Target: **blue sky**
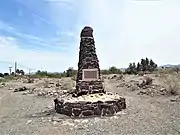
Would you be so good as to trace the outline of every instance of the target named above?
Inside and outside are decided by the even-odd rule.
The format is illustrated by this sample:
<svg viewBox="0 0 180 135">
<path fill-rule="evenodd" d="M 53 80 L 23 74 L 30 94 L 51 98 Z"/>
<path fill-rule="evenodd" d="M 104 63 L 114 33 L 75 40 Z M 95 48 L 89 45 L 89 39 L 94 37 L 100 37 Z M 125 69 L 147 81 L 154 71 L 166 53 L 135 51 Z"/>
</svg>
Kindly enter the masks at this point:
<svg viewBox="0 0 180 135">
<path fill-rule="evenodd" d="M 24 68 L 24 70 L 30 68 L 36 71 L 37 69 L 46 70 L 51 72 L 55 71 L 59 72 L 71 67 L 77 69 L 79 46 L 79 35 L 82 28 L 86 25 L 92 26 L 94 30 L 94 34 L 96 46 L 101 68 L 107 68 L 111 66 L 123 67 L 127 67 L 130 62 L 137 62 L 143 57 L 147 57 L 151 58 L 159 65 L 170 63 L 171 64 L 179 64 L 180 62 L 179 56 L 180 42 L 180 1 L 178 0 L 0 0 L 0 71 L 4 72 L 8 72 L 8 67 L 13 65 L 14 61 L 19 62 L 19 68 Z"/>
</svg>

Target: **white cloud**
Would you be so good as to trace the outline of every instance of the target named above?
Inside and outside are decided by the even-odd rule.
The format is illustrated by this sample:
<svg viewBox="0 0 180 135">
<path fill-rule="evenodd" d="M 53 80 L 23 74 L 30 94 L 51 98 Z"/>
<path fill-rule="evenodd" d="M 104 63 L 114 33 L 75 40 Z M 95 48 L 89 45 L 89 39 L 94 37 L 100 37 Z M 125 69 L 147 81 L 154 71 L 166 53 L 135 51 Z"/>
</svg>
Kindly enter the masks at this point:
<svg viewBox="0 0 180 135">
<path fill-rule="evenodd" d="M 131 0 L 121 1 L 100 0 L 97 2 L 96 0 L 88 1 L 88 8 L 84 14 L 87 23 L 91 25 L 94 29 L 96 42 L 97 52 L 100 58 L 100 63 L 103 67 L 107 67 L 111 65 L 115 65 L 119 67 L 127 67 L 129 62 L 137 61 L 146 56 L 154 59 L 158 64 L 173 63 L 179 63 L 179 54 L 178 50 L 180 49 L 180 39 L 177 37 L 180 33 L 180 0 L 166 0 L 146 2 L 140 1 Z"/>
<path fill-rule="evenodd" d="M 69 55 L 65 53 L 58 53 L 47 51 L 33 51 L 25 49 L 21 49 L 18 44 L 18 42 L 15 38 L 2 36 L 0 38 L 0 52 L 1 56 L 0 60 L 3 61 L 11 62 L 13 63 L 16 61 L 21 64 L 27 67 L 34 69 L 33 71 L 35 71 L 39 69 L 42 70 L 51 71 L 49 72 L 58 71 L 63 71 L 67 69 L 67 65 L 70 66 L 74 66 L 72 62 L 73 61 L 75 61 L 73 57 L 69 57 Z M 9 66 L 14 66 L 7 64 L 5 65 L 1 63 L 0 70 L 2 72 L 7 72 Z M 24 68 L 20 66 L 19 66 L 19 68 Z M 25 69 L 27 73 L 27 71 L 29 69 Z"/>
</svg>

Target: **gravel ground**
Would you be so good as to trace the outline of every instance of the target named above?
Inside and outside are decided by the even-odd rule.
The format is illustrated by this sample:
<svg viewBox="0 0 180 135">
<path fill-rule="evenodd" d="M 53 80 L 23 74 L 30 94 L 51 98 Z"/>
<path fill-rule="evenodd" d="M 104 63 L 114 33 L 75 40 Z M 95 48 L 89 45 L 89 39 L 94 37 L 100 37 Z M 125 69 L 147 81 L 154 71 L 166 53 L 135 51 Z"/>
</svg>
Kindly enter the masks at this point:
<svg viewBox="0 0 180 135">
<path fill-rule="evenodd" d="M 121 87 L 119 88 L 116 87 L 117 84 L 109 81 L 108 79 L 105 79 L 105 86 L 107 91 L 115 92 L 121 95 L 126 98 L 127 105 L 127 109 L 126 109 L 114 116 L 110 117 L 100 117 L 81 119 L 72 119 L 68 117 L 61 115 L 55 113 L 53 109 L 53 98 L 49 97 L 48 98 L 40 97 L 33 95 L 22 95 L 22 93 L 14 93 L 11 91 L 0 88 L 0 135 L 65 135 L 128 135 L 180 135 L 180 102 L 170 102 L 171 97 L 166 96 L 152 97 L 145 95 L 137 95 L 137 93 L 128 91 Z"/>
</svg>

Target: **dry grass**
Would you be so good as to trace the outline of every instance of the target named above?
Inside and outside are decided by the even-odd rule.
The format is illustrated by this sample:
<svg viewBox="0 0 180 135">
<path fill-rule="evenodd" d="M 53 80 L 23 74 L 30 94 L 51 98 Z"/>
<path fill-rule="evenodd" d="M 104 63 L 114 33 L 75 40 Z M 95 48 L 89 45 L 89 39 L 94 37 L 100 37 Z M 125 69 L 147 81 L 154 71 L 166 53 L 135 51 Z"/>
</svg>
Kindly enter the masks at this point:
<svg viewBox="0 0 180 135">
<path fill-rule="evenodd" d="M 169 69 L 160 69 L 156 71 L 154 71 L 154 73 L 159 75 L 160 73 L 160 75 L 165 74 L 176 74 L 175 70 L 171 68 Z"/>
<path fill-rule="evenodd" d="M 13 80 L 17 79 L 15 80 L 19 79 L 12 76 L 7 76 L 3 78 L 0 77 L 0 83 L 3 82 L 1 83 L 7 82 Z"/>
<path fill-rule="evenodd" d="M 65 80 L 61 82 L 61 89 L 66 90 L 71 90 L 74 86 L 75 88 L 75 81 L 74 81 L 70 79 L 66 80 Z"/>
<path fill-rule="evenodd" d="M 163 84 L 168 91 L 169 94 L 174 95 L 180 95 L 180 82 L 179 84 L 180 80 L 180 76 L 176 74 L 177 75 L 173 74 L 161 74 L 160 78 Z"/>
</svg>

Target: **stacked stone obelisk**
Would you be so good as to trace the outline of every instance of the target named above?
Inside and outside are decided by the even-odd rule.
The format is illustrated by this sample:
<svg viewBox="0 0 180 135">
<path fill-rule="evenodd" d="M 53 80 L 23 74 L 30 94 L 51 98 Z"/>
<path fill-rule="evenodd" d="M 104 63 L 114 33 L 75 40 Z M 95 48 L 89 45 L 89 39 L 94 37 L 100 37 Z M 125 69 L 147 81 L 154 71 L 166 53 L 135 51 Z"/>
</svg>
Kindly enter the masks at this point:
<svg viewBox="0 0 180 135">
<path fill-rule="evenodd" d="M 100 79 L 100 74 L 99 61 L 97 57 L 95 45 L 95 42 L 93 36 L 93 30 L 91 27 L 87 27 L 87 26 L 81 31 L 80 38 L 81 38 L 80 45 L 79 57 L 78 70 L 76 84 L 76 90 L 75 95 L 79 96 L 80 95 L 98 93 L 104 93 L 104 90 L 102 82 Z M 87 81 L 83 80 L 83 69 L 97 69 L 97 72 L 98 76 L 96 80 Z M 91 87 L 91 90 L 88 89 Z"/>
<path fill-rule="evenodd" d="M 114 94 L 109 92 L 105 92 L 103 86 L 102 82 L 100 78 L 100 73 L 99 62 L 96 53 L 95 44 L 93 36 L 93 29 L 90 27 L 85 26 L 81 33 L 81 38 L 79 56 L 78 70 L 76 84 L 76 89 L 72 97 L 67 97 L 59 99 L 55 99 L 54 101 L 55 105 L 55 109 L 57 113 L 63 114 L 67 115 L 71 117 L 80 117 L 95 116 L 99 116 L 112 115 L 126 108 L 126 105 L 125 98 L 123 98 L 117 94 Z"/>
</svg>

